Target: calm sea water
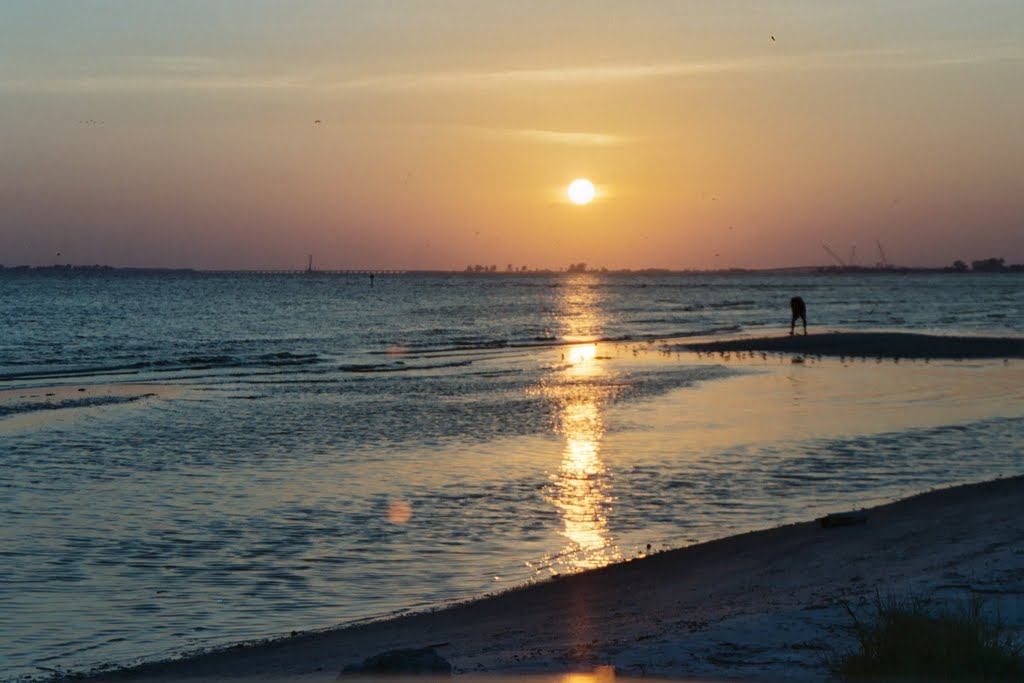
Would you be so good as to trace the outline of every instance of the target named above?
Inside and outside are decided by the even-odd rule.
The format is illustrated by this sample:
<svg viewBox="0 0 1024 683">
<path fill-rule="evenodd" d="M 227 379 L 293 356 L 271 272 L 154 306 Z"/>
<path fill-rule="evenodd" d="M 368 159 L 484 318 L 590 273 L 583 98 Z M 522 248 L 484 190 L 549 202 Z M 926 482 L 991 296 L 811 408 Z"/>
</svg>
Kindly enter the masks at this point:
<svg viewBox="0 0 1024 683">
<path fill-rule="evenodd" d="M 826 509 L 1020 471 L 1024 422 L 1019 363 L 896 363 L 821 361 L 798 370 L 776 358 L 734 361 L 667 352 L 663 340 L 710 335 L 776 333 L 787 329 L 789 296 L 804 296 L 812 328 L 890 329 L 963 334 L 1024 335 L 1024 277 L 1005 275 L 435 275 L 366 276 L 7 272 L 0 276 L 0 488 L 0 679 L 131 661 L 432 606 L 741 530 L 807 518 Z"/>
</svg>

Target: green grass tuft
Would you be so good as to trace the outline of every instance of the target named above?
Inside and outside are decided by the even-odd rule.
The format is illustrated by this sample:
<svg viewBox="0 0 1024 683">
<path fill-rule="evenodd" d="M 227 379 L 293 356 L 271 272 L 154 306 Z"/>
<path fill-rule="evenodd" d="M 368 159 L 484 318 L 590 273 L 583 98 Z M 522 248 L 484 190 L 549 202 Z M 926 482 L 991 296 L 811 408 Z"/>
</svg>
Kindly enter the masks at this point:
<svg viewBox="0 0 1024 683">
<path fill-rule="evenodd" d="M 938 608 L 925 598 L 918 596 L 901 597 L 876 595 L 873 614 L 861 618 L 847 605 L 857 643 L 856 649 L 832 653 L 825 661 L 832 675 L 842 680 L 927 680 L 1024 681 L 1024 645 L 999 617 L 989 618 L 984 615 L 984 601 L 976 598 L 953 607 Z"/>
</svg>

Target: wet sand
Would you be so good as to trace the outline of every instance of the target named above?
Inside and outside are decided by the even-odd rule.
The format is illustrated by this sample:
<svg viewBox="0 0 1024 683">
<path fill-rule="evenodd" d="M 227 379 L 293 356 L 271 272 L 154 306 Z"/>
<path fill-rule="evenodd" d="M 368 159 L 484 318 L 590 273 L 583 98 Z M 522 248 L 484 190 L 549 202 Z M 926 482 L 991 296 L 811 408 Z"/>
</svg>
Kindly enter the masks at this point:
<svg viewBox="0 0 1024 683">
<path fill-rule="evenodd" d="M 121 383 L 101 384 L 88 383 L 90 384 L 78 384 L 0 389 L 0 405 L 8 403 L 55 403 L 80 398 L 111 397 L 134 397 L 153 396 L 168 397 L 180 393 L 180 388 L 174 385 Z"/>
<path fill-rule="evenodd" d="M 386 650 L 434 645 L 459 674 L 588 671 L 603 665 L 612 665 L 619 676 L 762 680 L 823 680 L 827 676 L 820 659 L 832 644 L 849 642 L 845 604 L 864 610 L 877 593 L 913 591 L 947 601 L 982 594 L 1014 628 L 1024 627 L 1024 518 L 1018 513 L 1024 496 L 1024 476 L 934 491 L 868 510 L 866 523 L 827 529 L 815 520 L 730 537 L 561 578 L 445 609 L 227 649 L 107 675 L 101 679 L 142 681 L 255 679 L 260 680 L 333 680 L 342 668 Z"/>
<path fill-rule="evenodd" d="M 183 391 L 180 386 L 160 384 L 109 383 L 78 383 L 74 384 L 0 389 L 0 434 L 23 429 L 32 429 L 73 419 L 85 411 L 108 408 L 119 405 L 126 405 L 149 398 L 169 399 L 179 396 Z M 4 416 L 4 410 L 20 409 L 10 416 Z"/>
<path fill-rule="evenodd" d="M 844 331 L 781 336 L 704 341 L 681 344 L 675 348 L 700 352 L 743 352 L 747 351 L 792 353 L 833 356 L 923 359 L 937 359 L 1024 358 L 1024 338 L 1002 337 L 969 337 L 887 332 L 852 332 Z"/>
</svg>

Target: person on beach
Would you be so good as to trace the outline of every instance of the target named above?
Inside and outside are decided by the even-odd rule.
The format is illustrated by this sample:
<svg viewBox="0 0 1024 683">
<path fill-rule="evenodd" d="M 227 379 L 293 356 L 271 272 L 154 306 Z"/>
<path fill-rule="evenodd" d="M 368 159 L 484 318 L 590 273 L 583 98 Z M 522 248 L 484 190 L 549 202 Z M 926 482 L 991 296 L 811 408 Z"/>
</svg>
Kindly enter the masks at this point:
<svg viewBox="0 0 1024 683">
<path fill-rule="evenodd" d="M 802 320 L 804 336 L 807 334 L 806 308 L 805 303 L 801 297 L 792 297 L 790 302 L 792 315 L 791 320 L 791 325 L 790 336 L 794 334 L 795 325 L 798 318 Z"/>
</svg>

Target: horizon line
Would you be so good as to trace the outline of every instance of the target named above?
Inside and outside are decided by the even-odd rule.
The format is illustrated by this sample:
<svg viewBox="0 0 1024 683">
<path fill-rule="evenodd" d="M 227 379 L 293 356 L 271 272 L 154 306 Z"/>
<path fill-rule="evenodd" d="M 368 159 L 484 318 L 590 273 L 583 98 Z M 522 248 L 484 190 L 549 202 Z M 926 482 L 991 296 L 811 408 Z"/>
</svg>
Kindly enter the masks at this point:
<svg viewBox="0 0 1024 683">
<path fill-rule="evenodd" d="M 996 269 L 976 269 L 958 270 L 954 265 L 936 266 L 903 266 L 899 265 L 877 266 L 798 265 L 765 267 L 671 268 L 667 267 L 610 268 L 602 267 L 575 269 L 571 266 L 557 269 L 549 268 L 533 268 L 522 270 L 491 270 L 482 265 L 480 270 L 439 268 L 380 268 L 376 267 L 356 268 L 273 268 L 265 267 L 229 268 L 207 268 L 184 266 L 116 266 L 100 264 L 79 265 L 63 264 L 6 266 L 0 263 L 0 272 L 45 270 L 50 271 L 134 271 L 212 274 L 317 275 L 417 275 L 432 274 L 486 276 L 511 275 L 517 276 L 552 275 L 681 274 L 797 273 L 820 274 L 882 273 L 903 274 L 916 272 L 989 273 L 993 272 L 1016 273 L 1024 272 L 1024 264 L 1006 264 Z"/>
</svg>

